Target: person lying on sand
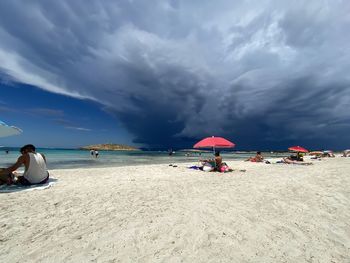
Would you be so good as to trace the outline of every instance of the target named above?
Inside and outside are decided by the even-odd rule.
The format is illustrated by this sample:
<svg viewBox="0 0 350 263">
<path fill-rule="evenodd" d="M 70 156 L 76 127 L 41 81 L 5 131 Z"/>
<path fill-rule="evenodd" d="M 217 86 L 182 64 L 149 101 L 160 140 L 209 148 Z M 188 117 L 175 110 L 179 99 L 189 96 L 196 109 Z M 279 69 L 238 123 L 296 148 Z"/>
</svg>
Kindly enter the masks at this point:
<svg viewBox="0 0 350 263">
<path fill-rule="evenodd" d="M 9 167 L 5 169 L 0 170 L 0 183 L 6 183 L 9 185 L 13 184 L 13 183 L 25 185 L 39 184 L 43 184 L 47 182 L 49 178 L 49 174 L 47 170 L 46 163 L 46 159 L 44 155 L 36 152 L 36 149 L 34 145 L 29 144 L 24 146 L 20 149 L 21 155 L 18 159 L 16 163 Z M 14 173 L 20 166 L 25 165 L 25 171 L 22 176 L 18 176 Z"/>
<path fill-rule="evenodd" d="M 257 162 L 262 162 L 264 161 L 264 157 L 262 155 L 260 151 L 259 150 L 256 154 L 256 155 L 257 156 L 251 157 L 244 161 Z"/>
<path fill-rule="evenodd" d="M 311 165 L 314 163 L 300 161 L 292 160 L 290 157 L 286 157 L 282 159 L 279 163 L 291 164 L 306 165 Z"/>
</svg>

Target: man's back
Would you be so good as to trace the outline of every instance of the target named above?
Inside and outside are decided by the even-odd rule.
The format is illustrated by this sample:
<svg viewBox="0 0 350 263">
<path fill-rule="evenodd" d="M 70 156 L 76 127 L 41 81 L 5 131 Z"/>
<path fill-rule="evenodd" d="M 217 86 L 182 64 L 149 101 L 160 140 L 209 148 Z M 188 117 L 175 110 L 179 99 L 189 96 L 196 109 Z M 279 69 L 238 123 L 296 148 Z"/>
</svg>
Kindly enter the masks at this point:
<svg viewBox="0 0 350 263">
<path fill-rule="evenodd" d="M 222 163 L 222 157 L 220 156 L 216 156 L 215 159 L 215 161 L 217 168 L 220 168 Z"/>
<path fill-rule="evenodd" d="M 39 153 L 34 152 L 30 152 L 26 154 L 25 153 L 24 159 L 25 169 L 26 167 L 25 172 L 23 176 L 31 183 L 36 184 L 34 183 L 39 183 L 46 179 L 48 175 L 46 164 L 46 162 L 43 156 Z"/>
</svg>

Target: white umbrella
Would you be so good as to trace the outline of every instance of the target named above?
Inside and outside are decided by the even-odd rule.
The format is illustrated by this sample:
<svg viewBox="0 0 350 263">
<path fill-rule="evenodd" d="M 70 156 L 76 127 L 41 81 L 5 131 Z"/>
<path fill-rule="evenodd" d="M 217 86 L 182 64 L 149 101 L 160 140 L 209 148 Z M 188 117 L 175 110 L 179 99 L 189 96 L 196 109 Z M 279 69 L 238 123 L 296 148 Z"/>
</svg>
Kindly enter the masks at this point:
<svg viewBox="0 0 350 263">
<path fill-rule="evenodd" d="M 7 124 L 1 121 L 0 122 L 0 137 L 5 137 L 14 135 L 18 135 L 18 134 L 22 133 L 22 130 L 16 127 L 7 125 Z"/>
</svg>

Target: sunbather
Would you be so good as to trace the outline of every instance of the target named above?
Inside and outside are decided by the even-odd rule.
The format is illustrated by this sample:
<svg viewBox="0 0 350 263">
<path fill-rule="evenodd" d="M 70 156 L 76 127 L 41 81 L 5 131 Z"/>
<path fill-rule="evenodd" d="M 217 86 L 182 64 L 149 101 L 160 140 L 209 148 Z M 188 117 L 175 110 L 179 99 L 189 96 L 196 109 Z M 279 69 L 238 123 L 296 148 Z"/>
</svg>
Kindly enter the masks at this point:
<svg viewBox="0 0 350 263">
<path fill-rule="evenodd" d="M 264 161 L 264 157 L 262 155 L 260 151 L 258 151 L 256 155 L 257 156 L 251 157 L 244 161 L 257 162 L 262 162 Z"/>
<path fill-rule="evenodd" d="M 293 161 L 297 161 L 302 162 L 303 160 L 303 154 L 299 152 L 297 152 L 296 155 L 292 155 L 288 157 L 286 157 Z"/>
<path fill-rule="evenodd" d="M 216 171 L 223 172 L 231 171 L 233 170 L 229 168 L 227 164 L 223 162 L 222 158 L 219 151 L 218 151 L 216 152 L 215 153 L 215 157 L 214 159 L 202 160 L 203 170 L 205 170 L 209 171 L 209 169 L 210 169 L 211 166 L 212 168 L 210 171 Z M 207 168 L 208 166 L 209 168 Z"/>
<path fill-rule="evenodd" d="M 313 163 L 301 161 L 293 160 L 289 157 L 286 157 L 282 159 L 279 163 L 291 164 L 306 165 L 312 165 Z"/>
<path fill-rule="evenodd" d="M 24 185 L 41 184 L 46 183 L 49 178 L 49 174 L 47 170 L 46 164 L 46 160 L 44 155 L 36 152 L 35 146 L 31 145 L 24 145 L 20 151 L 22 155 L 18 158 L 17 162 L 8 168 L 0 170 L 0 183 L 5 183 L 9 184 L 16 183 Z M 18 176 L 14 173 L 20 166 L 25 165 L 25 170 L 24 175 Z"/>
</svg>

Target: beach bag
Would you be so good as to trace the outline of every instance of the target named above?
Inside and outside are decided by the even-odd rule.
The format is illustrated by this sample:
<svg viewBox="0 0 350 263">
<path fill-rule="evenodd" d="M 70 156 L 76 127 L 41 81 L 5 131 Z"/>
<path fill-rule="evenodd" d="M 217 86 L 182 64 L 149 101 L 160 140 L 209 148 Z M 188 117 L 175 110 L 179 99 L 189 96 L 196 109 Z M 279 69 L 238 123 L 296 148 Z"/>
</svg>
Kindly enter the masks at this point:
<svg viewBox="0 0 350 263">
<path fill-rule="evenodd" d="M 222 172 L 228 172 L 229 171 L 229 167 L 225 164 L 220 167 L 220 172 L 224 173 Z"/>
<path fill-rule="evenodd" d="M 203 166 L 203 171 L 206 172 L 210 172 L 214 170 L 214 167 L 209 163 L 205 163 Z"/>
</svg>

